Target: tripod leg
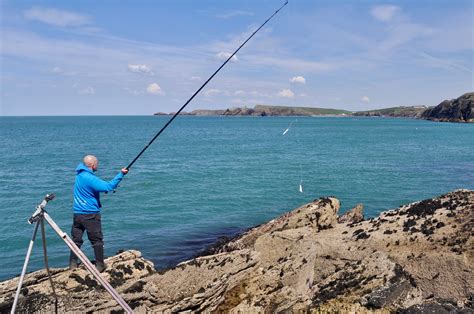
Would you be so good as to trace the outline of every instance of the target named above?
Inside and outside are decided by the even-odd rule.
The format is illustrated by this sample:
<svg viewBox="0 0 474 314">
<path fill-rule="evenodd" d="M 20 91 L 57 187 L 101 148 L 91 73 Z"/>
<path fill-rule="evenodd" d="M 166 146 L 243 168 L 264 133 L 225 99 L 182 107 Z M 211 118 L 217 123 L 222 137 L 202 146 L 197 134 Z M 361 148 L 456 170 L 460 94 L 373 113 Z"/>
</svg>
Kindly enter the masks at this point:
<svg viewBox="0 0 474 314">
<path fill-rule="evenodd" d="M 58 313 L 58 301 L 53 281 L 51 275 L 49 267 L 47 253 L 46 238 L 44 225 L 44 221 L 42 218 L 41 223 L 41 231 L 43 247 L 43 251 L 45 266 L 48 276 L 51 286 L 54 298 L 55 298 L 55 313 Z"/>
<path fill-rule="evenodd" d="M 16 291 L 13 305 L 11 311 L 12 314 L 14 314 L 17 304 L 22 285 L 27 268 L 30 257 L 34 243 L 38 229 L 41 219 L 36 222 L 31 240 L 30 241 L 26 256 L 24 263 L 19 281 L 18 287 Z"/>
<path fill-rule="evenodd" d="M 109 283 L 103 278 L 102 278 L 100 273 L 84 254 L 76 245 L 67 234 L 62 231 L 57 224 L 53 221 L 49 215 L 45 212 L 43 217 L 57 234 L 61 237 L 66 244 L 76 255 L 80 259 L 84 265 L 95 278 L 107 291 L 127 313 L 133 313 L 132 309 L 128 305 L 125 301 Z"/>
</svg>

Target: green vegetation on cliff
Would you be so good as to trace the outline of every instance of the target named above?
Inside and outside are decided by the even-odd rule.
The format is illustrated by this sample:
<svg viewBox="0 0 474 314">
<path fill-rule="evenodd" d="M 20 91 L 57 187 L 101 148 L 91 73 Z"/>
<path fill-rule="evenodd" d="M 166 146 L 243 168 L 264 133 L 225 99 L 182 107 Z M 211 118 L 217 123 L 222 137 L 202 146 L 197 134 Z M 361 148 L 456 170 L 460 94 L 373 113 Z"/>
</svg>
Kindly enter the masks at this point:
<svg viewBox="0 0 474 314">
<path fill-rule="evenodd" d="M 204 109 L 193 110 L 192 112 L 183 112 L 182 115 L 209 116 L 297 116 L 330 115 L 352 115 L 352 112 L 346 110 L 325 108 L 305 107 L 280 106 L 260 105 L 256 105 L 254 108 L 242 107 L 229 108 L 224 110 L 220 109 L 216 110 Z M 154 115 L 166 115 L 165 113 L 159 112 Z"/>
<path fill-rule="evenodd" d="M 268 115 L 349 115 L 353 113 L 346 110 L 323 108 L 309 107 L 300 107 L 278 106 L 260 105 L 256 105 L 254 108 L 255 111 L 260 112 L 264 112 L 271 113 Z"/>
<path fill-rule="evenodd" d="M 408 117 L 417 118 L 421 116 L 421 114 L 428 108 L 425 106 L 398 106 L 400 107 L 395 107 L 365 111 L 359 111 L 354 113 L 355 116 L 378 116 L 399 117 Z"/>
</svg>

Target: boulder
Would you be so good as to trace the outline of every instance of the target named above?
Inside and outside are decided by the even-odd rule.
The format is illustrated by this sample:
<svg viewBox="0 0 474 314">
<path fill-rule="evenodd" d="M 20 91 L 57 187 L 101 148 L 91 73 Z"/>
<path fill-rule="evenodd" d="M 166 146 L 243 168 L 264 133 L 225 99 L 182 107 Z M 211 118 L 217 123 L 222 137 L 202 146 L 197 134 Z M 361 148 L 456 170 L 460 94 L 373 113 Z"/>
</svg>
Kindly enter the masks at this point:
<svg viewBox="0 0 474 314">
<path fill-rule="evenodd" d="M 363 204 L 357 204 L 356 206 L 342 215 L 343 216 L 338 217 L 338 222 L 341 223 L 356 223 L 360 222 L 364 220 L 363 211 Z"/>
</svg>

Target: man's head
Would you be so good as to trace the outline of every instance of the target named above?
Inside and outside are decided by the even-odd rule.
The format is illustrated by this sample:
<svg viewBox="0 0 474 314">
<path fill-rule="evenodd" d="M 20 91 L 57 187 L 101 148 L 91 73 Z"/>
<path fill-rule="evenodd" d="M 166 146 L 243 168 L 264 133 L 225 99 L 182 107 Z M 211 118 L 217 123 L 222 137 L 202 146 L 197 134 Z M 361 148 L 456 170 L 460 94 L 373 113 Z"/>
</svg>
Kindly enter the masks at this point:
<svg viewBox="0 0 474 314">
<path fill-rule="evenodd" d="M 83 161 L 84 165 L 94 171 L 97 171 L 99 162 L 97 158 L 95 156 L 91 155 L 86 155 L 83 159 Z"/>
</svg>

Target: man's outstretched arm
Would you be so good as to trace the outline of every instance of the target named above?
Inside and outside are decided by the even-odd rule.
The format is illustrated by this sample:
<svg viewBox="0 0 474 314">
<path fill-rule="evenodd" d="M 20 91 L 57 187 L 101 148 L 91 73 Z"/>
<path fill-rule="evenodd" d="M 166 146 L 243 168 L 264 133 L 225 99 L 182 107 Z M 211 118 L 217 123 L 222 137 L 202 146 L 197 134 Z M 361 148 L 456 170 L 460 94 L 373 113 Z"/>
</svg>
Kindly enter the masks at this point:
<svg viewBox="0 0 474 314">
<path fill-rule="evenodd" d="M 124 175 L 128 173 L 128 169 L 123 168 L 120 173 L 116 175 L 113 179 L 109 181 L 105 181 L 101 179 L 98 177 L 94 176 L 91 181 L 91 185 L 93 189 L 99 192 L 108 192 L 114 190 L 118 185 L 122 179 L 123 179 Z"/>
</svg>

